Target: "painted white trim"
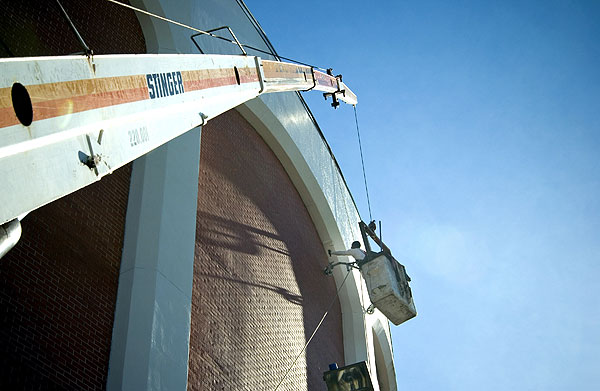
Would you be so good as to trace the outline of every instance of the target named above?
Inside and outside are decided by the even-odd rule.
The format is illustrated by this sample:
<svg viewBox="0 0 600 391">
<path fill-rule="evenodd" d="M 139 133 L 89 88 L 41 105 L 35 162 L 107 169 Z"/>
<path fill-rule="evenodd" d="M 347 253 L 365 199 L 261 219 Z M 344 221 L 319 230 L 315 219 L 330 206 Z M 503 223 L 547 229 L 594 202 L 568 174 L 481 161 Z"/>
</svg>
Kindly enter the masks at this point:
<svg viewBox="0 0 600 391">
<path fill-rule="evenodd" d="M 303 154 L 281 122 L 261 99 L 255 99 L 243 105 L 238 106 L 237 110 L 254 128 L 278 158 L 298 191 L 311 217 L 325 248 L 345 248 L 347 242 L 341 232 L 328 201 L 317 179 L 314 175 Z M 357 282 L 360 278 L 360 274 L 354 270 L 339 295 L 342 311 L 345 361 L 349 363 L 366 360 L 367 356 L 364 319 Z M 334 277 L 339 288 L 346 274 L 345 269 L 341 268 L 334 268 Z M 347 216 L 351 221 L 358 221 L 358 214 Z M 334 165 L 333 161 L 329 158 L 329 164 Z M 292 93 L 292 99 L 297 99 Z"/>
<path fill-rule="evenodd" d="M 374 358 L 376 365 L 383 369 L 385 373 L 381 375 L 384 376 L 383 387 L 379 386 L 381 391 L 397 391 L 397 388 L 393 355 L 389 325 L 386 319 L 385 323 L 380 319 L 378 319 L 373 322 L 371 327 L 373 340 L 372 343 L 374 351 Z M 379 384 L 376 370 L 371 373 L 375 379 Z M 378 345 L 381 350 L 378 355 L 376 344 Z"/>
<path fill-rule="evenodd" d="M 293 94 L 279 94 L 281 95 L 257 98 L 235 108 L 255 129 L 273 151 L 284 167 L 306 206 L 325 248 L 346 248 L 351 242 L 360 238 L 358 227 L 359 216 L 335 163 L 314 127 L 307 129 L 306 123 L 288 118 L 286 129 L 281 118 L 270 108 L 274 106 L 293 111 L 293 102 L 299 99 Z M 379 341 L 384 351 L 391 352 L 391 338 L 389 331 L 382 334 L 380 330 L 383 324 L 388 325 L 388 320 L 378 311 L 371 315 L 366 315 L 364 309 L 370 305 L 366 285 L 358 272 L 354 271 L 342 289 L 339 298 L 342 311 L 342 320 L 345 360 L 346 364 L 367 360 L 370 371 L 376 382 L 375 356 L 371 328 L 377 328 Z M 384 365 L 389 375 L 390 389 L 395 391 L 396 385 L 392 355 L 390 359 L 378 365 Z M 302 146 L 294 138 L 294 131 L 301 133 L 302 138 L 313 138 L 304 145 L 310 145 L 312 150 L 302 150 Z M 334 268 L 334 277 L 338 288 L 347 273 L 343 267 Z M 318 170 L 310 166 L 317 162 Z M 294 129 L 298 123 L 303 124 Z"/>
</svg>

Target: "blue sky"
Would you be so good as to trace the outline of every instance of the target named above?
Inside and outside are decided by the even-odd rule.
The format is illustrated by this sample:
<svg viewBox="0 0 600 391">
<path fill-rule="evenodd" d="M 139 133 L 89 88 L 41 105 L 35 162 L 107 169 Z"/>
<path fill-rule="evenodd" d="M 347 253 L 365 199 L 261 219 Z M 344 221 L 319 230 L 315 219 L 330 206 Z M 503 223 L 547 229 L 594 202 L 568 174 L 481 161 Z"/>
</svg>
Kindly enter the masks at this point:
<svg viewBox="0 0 600 391">
<path fill-rule="evenodd" d="M 356 1 L 292 2 L 246 0 L 280 54 L 320 66 L 333 67 L 359 96 L 358 111 L 374 218 L 383 221 L 383 239 L 410 272 L 419 317 L 392 329 L 399 390 L 599 390 L 600 380 L 600 1 L 428 1 L 360 2 Z M 304 94 L 340 163 L 364 219 L 368 218 L 352 107 L 332 110 L 319 94 Z"/>
</svg>

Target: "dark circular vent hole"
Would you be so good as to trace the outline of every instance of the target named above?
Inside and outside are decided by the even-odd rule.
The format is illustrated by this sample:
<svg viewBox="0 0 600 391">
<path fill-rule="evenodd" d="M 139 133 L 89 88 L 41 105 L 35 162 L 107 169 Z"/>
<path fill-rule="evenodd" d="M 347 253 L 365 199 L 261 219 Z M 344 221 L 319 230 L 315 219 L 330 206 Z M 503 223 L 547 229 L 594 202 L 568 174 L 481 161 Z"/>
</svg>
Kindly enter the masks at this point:
<svg viewBox="0 0 600 391">
<path fill-rule="evenodd" d="M 14 83 L 11 90 L 11 95 L 13 107 L 16 115 L 19 120 L 24 126 L 28 126 L 32 123 L 33 119 L 33 110 L 31 100 L 29 94 L 27 90 L 22 84 L 18 83 Z"/>
</svg>

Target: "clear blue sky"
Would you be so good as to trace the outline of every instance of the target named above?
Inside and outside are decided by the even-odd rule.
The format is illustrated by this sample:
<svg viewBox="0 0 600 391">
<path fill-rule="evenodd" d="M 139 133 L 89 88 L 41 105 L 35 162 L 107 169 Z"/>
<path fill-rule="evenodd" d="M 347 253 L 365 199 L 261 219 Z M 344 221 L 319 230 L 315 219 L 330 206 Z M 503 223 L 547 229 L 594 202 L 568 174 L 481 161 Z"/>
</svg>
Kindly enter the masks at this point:
<svg viewBox="0 0 600 391">
<path fill-rule="evenodd" d="M 392 329 L 399 390 L 600 390 L 600 1 L 393 1 L 387 2 L 246 0 L 280 54 L 322 66 L 332 66 L 359 96 L 358 110 L 374 219 L 383 220 L 383 237 L 398 259 L 408 267 L 419 317 Z M 352 107 L 331 110 L 318 93 L 304 94 L 340 163 L 364 219 L 368 218 Z"/>
</svg>

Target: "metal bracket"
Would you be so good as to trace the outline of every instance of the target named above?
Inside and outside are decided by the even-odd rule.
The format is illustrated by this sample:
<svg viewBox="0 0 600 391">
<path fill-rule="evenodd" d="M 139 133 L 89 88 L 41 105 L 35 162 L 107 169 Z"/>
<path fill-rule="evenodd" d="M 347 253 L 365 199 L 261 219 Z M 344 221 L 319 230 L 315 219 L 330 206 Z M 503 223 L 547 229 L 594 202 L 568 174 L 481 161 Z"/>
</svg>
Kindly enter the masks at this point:
<svg viewBox="0 0 600 391">
<path fill-rule="evenodd" d="M 259 57 L 254 57 L 257 70 L 257 75 L 259 80 L 260 86 L 259 94 L 261 94 L 265 89 L 264 78 L 264 74 L 263 67 L 261 61 Z"/>
<path fill-rule="evenodd" d="M 325 93 L 323 94 L 325 101 L 330 96 L 332 97 L 332 101 L 331 106 L 335 108 L 336 110 L 339 105 L 340 107 L 340 103 L 336 95 L 341 93 L 344 97 L 345 95 L 345 90 L 340 89 L 340 83 L 342 80 L 342 74 L 334 76 L 332 70 L 333 72 L 332 68 L 330 68 L 326 71 L 328 75 L 333 76 L 336 78 L 337 82 L 337 86 L 338 90 L 336 92 L 330 93 Z"/>
<path fill-rule="evenodd" d="M 333 268 L 338 265 L 346 265 L 347 269 L 347 271 L 349 271 L 353 268 L 360 270 L 360 266 L 359 266 L 358 262 L 354 262 L 350 263 L 346 262 L 338 262 L 334 263 L 329 263 L 327 267 L 324 270 L 324 274 L 327 275 L 332 275 L 333 271 Z"/>
<path fill-rule="evenodd" d="M 374 313 L 375 308 L 376 308 L 374 304 L 371 304 L 365 311 L 366 313 L 370 315 Z"/>
<path fill-rule="evenodd" d="M 86 138 L 90 154 L 84 162 L 83 160 L 83 164 L 89 168 L 94 171 L 95 175 L 97 176 L 99 175 L 98 166 L 101 160 L 101 156 L 99 154 L 95 154 L 93 148 L 90 135 L 86 134 Z"/>
<path fill-rule="evenodd" d="M 202 121 L 202 123 L 198 126 L 203 126 L 205 125 L 207 121 L 206 121 L 208 118 L 208 116 L 201 112 L 199 112 L 199 116 L 201 117 Z"/>
<path fill-rule="evenodd" d="M 314 67 L 311 66 L 311 73 L 313 81 L 313 86 L 305 90 L 302 91 L 305 92 L 306 92 L 310 91 L 316 87 L 317 83 L 317 82 L 314 71 Z"/>
<path fill-rule="evenodd" d="M 202 50 L 199 45 L 194 38 L 201 35 L 207 35 L 212 37 L 234 43 L 226 38 L 212 34 L 212 32 L 219 31 L 217 30 L 227 29 L 235 42 L 240 49 L 243 55 L 246 57 L 247 53 L 235 35 L 232 30 L 229 26 L 223 26 L 208 30 L 204 33 L 200 33 L 194 34 L 190 37 L 197 48 L 201 54 L 206 54 Z"/>
<path fill-rule="evenodd" d="M 359 226 L 363 238 L 363 242 L 367 251 L 367 256 L 360 262 L 359 266 L 362 266 L 367 263 L 373 260 L 381 255 L 385 255 L 391 262 L 396 260 L 392 255 L 391 251 L 375 233 L 372 229 L 373 224 L 366 225 L 363 221 L 359 221 Z M 377 245 L 379 245 L 382 251 L 378 252 L 373 252 L 371 249 L 370 244 L 368 240 L 369 236 Z M 406 272 L 403 265 L 402 267 L 402 272 L 404 275 L 407 282 L 411 282 L 411 279 Z M 398 280 L 400 271 L 395 268 L 396 276 Z"/>
</svg>

